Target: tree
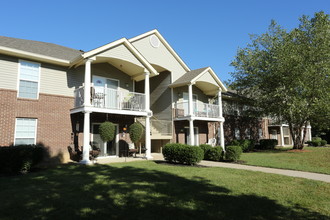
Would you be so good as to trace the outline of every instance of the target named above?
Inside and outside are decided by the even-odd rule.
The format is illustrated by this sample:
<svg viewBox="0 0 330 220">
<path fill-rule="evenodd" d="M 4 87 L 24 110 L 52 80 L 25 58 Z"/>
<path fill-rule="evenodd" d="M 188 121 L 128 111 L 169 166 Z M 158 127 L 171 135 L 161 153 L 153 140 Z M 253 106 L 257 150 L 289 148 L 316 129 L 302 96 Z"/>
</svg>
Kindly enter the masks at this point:
<svg viewBox="0 0 330 220">
<path fill-rule="evenodd" d="M 322 12 L 317 12 L 312 19 L 307 16 L 302 16 L 298 27 L 288 32 L 272 21 L 270 26 L 268 32 L 259 36 L 251 36 L 251 43 L 245 48 L 239 49 L 235 58 L 231 65 L 235 67 L 235 71 L 231 73 L 233 80 L 231 86 L 252 100 L 250 104 L 255 106 L 261 114 L 277 118 L 289 125 L 290 132 L 293 138 L 294 145 L 294 149 L 303 149 L 303 142 L 309 121 L 316 123 L 324 123 L 329 116 L 330 108 L 330 24 L 329 15 Z"/>
</svg>

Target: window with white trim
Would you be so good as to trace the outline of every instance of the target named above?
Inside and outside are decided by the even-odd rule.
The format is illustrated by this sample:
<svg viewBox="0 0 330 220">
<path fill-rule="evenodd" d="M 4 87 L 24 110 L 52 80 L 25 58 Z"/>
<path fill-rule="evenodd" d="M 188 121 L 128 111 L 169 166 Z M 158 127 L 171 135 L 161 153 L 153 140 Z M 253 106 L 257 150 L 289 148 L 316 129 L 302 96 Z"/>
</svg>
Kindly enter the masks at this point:
<svg viewBox="0 0 330 220">
<path fill-rule="evenodd" d="M 14 145 L 29 144 L 36 144 L 36 135 L 37 119 L 27 118 L 16 118 L 15 137 Z"/>
<path fill-rule="evenodd" d="M 235 139 L 240 140 L 240 132 L 239 128 L 235 128 Z"/>
<path fill-rule="evenodd" d="M 40 72 L 40 64 L 26 61 L 20 60 L 19 65 L 19 80 L 18 97 L 23 98 L 38 99 L 39 86 Z"/>
</svg>

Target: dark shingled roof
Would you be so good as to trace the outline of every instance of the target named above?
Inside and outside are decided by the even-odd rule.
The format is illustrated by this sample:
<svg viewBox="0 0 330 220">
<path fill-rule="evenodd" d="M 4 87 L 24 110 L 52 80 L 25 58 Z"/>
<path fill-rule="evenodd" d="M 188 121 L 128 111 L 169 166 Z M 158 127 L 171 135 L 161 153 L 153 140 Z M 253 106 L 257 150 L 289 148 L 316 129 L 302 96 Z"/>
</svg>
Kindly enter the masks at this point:
<svg viewBox="0 0 330 220">
<path fill-rule="evenodd" d="M 205 67 L 203 68 L 202 68 L 190 71 L 186 73 L 170 85 L 187 84 L 192 81 L 191 80 L 198 76 L 200 74 L 208 68 L 209 67 Z"/>
<path fill-rule="evenodd" d="M 66 47 L 58 45 L 51 43 L 42 42 L 30 40 L 21 39 L 2 36 L 0 36 L 0 46 L 6 47 L 10 48 L 38 54 L 60 59 L 71 61 L 77 57 L 83 53 L 81 51 Z"/>
</svg>

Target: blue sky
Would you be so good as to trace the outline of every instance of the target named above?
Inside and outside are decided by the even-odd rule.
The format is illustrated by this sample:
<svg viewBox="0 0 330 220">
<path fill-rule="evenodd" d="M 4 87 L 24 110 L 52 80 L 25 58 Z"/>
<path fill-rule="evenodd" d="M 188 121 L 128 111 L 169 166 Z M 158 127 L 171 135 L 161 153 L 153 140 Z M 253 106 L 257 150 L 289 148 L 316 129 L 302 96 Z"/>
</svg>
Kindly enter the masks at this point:
<svg viewBox="0 0 330 220">
<path fill-rule="evenodd" d="M 230 79 L 229 72 L 234 70 L 230 65 L 239 47 L 244 47 L 249 41 L 249 34 L 260 34 L 266 31 L 271 19 L 275 20 L 287 30 L 298 26 L 298 18 L 303 14 L 312 16 L 316 12 L 322 10 L 330 14 L 330 0 L 279 0 L 275 1 L 261 0 L 238 1 L 206 0 L 171 0 L 167 1 L 137 0 L 115 1 L 107 0 L 83 0 L 75 1 L 71 0 L 41 1 L 1 1 L 0 26 L 0 35 L 19 38 L 49 42 L 87 51 L 123 37 L 130 38 L 156 28 L 165 38 L 191 69 L 196 69 L 210 65 L 223 81 Z"/>
</svg>

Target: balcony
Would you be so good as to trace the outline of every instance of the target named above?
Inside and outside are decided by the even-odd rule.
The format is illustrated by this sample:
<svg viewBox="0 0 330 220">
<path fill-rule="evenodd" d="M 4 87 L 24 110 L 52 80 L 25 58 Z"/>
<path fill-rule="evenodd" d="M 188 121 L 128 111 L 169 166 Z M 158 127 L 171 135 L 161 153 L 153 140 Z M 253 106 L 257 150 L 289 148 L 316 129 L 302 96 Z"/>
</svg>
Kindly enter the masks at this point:
<svg viewBox="0 0 330 220">
<path fill-rule="evenodd" d="M 91 103 L 92 107 L 104 109 L 122 110 L 135 111 L 145 111 L 145 95 L 141 93 L 132 92 L 124 91 L 120 91 L 104 87 L 91 87 Z M 84 103 L 84 85 L 74 91 L 74 99 L 75 97 L 74 107 L 77 108 L 82 107 Z"/>
<path fill-rule="evenodd" d="M 219 110 L 219 105 L 210 104 L 199 102 L 193 102 L 193 114 L 195 117 L 214 118 L 218 118 L 220 117 Z M 180 101 L 175 104 L 175 118 L 180 118 L 189 116 L 189 105 L 188 101 Z"/>
</svg>

